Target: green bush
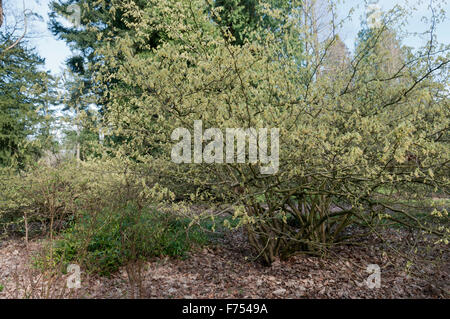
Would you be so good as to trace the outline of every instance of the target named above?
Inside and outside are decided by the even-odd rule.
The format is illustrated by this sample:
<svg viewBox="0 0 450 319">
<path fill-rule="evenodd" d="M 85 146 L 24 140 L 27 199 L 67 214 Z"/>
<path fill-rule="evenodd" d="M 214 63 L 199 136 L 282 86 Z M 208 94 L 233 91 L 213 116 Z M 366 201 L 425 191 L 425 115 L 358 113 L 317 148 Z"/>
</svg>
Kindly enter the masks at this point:
<svg viewBox="0 0 450 319">
<path fill-rule="evenodd" d="M 49 233 L 51 237 L 60 230 L 64 229 L 70 221 L 81 208 L 86 207 L 91 203 L 96 203 L 100 202 L 89 186 L 92 182 L 87 178 L 88 174 L 81 170 L 72 161 L 54 167 L 37 164 L 19 172 L 4 169 L 0 171 L 0 176 L 3 182 L 0 188 L 0 232 L 6 236 L 15 233 L 24 235 L 27 230 L 25 226 L 28 221 L 28 235 L 36 235 L 44 233 Z M 39 224 L 41 227 L 30 227 L 31 224 Z"/>
<path fill-rule="evenodd" d="M 203 245 L 207 243 L 208 237 L 202 230 L 200 226 L 189 227 L 191 220 L 150 209 L 139 209 L 133 204 L 128 204 L 119 209 L 104 209 L 100 213 L 91 215 L 86 213 L 54 243 L 52 254 L 56 260 L 61 260 L 65 263 L 76 262 L 82 263 L 88 271 L 96 272 L 102 275 L 108 275 L 118 270 L 120 266 L 137 259 L 146 259 L 157 256 L 184 257 L 194 244 Z"/>
</svg>

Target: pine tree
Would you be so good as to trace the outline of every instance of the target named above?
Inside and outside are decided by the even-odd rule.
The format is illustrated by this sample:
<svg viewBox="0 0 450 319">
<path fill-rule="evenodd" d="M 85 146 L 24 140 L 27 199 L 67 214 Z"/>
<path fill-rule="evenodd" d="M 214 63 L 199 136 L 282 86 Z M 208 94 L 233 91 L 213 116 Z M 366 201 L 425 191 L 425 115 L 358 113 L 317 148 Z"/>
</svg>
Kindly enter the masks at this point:
<svg viewBox="0 0 450 319">
<path fill-rule="evenodd" d="M 29 160 L 36 159 L 41 155 L 43 150 L 52 146 L 51 130 L 52 114 L 51 106 L 55 99 L 54 80 L 49 73 L 41 70 L 44 61 L 32 50 L 27 48 L 24 42 L 7 51 L 2 50 L 10 44 L 4 33 L 0 33 L 0 42 L 4 44 L 0 48 L 0 166 L 16 165 L 23 168 Z"/>
</svg>

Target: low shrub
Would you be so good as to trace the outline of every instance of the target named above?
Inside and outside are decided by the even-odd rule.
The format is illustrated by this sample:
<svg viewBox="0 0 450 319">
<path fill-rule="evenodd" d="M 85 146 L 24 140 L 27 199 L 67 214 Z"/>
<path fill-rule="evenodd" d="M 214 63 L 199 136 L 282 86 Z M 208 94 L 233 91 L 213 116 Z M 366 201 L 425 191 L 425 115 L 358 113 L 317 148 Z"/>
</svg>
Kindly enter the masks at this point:
<svg viewBox="0 0 450 319">
<path fill-rule="evenodd" d="M 89 271 L 108 276 L 129 262 L 139 259 L 146 259 L 157 256 L 185 257 L 187 252 L 195 245 L 205 245 L 208 241 L 208 237 L 200 225 L 190 226 L 191 221 L 187 218 L 180 218 L 173 214 L 163 213 L 150 208 L 139 208 L 136 204 L 129 203 L 118 209 L 108 208 L 96 214 L 84 213 L 74 225 L 64 232 L 61 238 L 55 241 L 51 251 L 55 260 L 61 260 L 66 264 L 73 262 L 79 262 Z"/>
</svg>

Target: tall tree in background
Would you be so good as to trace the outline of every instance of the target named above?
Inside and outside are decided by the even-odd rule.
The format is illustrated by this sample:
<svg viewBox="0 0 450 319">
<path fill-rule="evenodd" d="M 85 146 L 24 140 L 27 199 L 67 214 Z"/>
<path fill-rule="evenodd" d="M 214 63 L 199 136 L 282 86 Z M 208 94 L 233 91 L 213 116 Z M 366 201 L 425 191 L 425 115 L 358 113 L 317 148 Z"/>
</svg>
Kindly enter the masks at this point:
<svg viewBox="0 0 450 319">
<path fill-rule="evenodd" d="M 25 44 L 21 43 L 8 51 L 3 53 L 0 62 L 0 166 L 16 165 L 21 168 L 31 159 L 36 160 L 44 150 L 52 146 L 51 130 L 52 112 L 51 106 L 55 101 L 54 81 L 50 74 L 40 70 L 44 61 L 35 52 L 26 48 Z M 0 41 L 7 44 L 4 33 L 0 33 Z"/>
<path fill-rule="evenodd" d="M 0 0 L 0 28 L 3 24 L 3 5 L 2 0 Z"/>
<path fill-rule="evenodd" d="M 73 52 L 73 56 L 68 61 L 68 65 L 71 71 L 79 75 L 83 82 L 86 90 L 93 90 L 90 82 L 92 78 L 93 66 L 95 63 L 101 61 L 102 57 L 96 51 L 103 46 L 105 37 L 119 37 L 132 36 L 135 32 L 132 24 L 139 22 L 139 18 L 128 14 L 122 7 L 127 1 L 119 0 L 106 1 L 98 0 L 93 1 L 81 0 L 55 0 L 50 3 L 50 22 L 49 26 L 52 33 L 58 38 L 65 41 L 71 48 Z M 79 9 L 80 19 L 80 25 L 69 25 L 60 20 L 70 15 L 75 5 Z M 147 45 L 151 48 L 155 48 L 161 41 L 164 36 L 154 28 L 154 32 L 147 36 Z M 148 2 L 144 0 L 133 1 L 133 5 L 142 10 L 149 7 Z M 144 50 L 136 44 L 135 50 L 138 51 Z"/>
<path fill-rule="evenodd" d="M 93 81 L 96 66 L 103 63 L 103 56 L 97 52 L 105 43 L 104 39 L 108 37 L 115 37 L 119 38 L 128 37 L 136 38 L 134 24 L 139 23 L 139 17 L 130 15 L 128 9 L 135 7 L 141 10 L 151 10 L 151 5 L 148 1 L 142 0 L 134 1 L 132 4 L 122 0 L 105 1 L 67 0 L 55 0 L 50 3 L 50 29 L 55 36 L 63 40 L 71 47 L 73 54 L 67 61 L 68 68 L 73 77 L 68 88 L 67 102 L 65 110 L 71 110 L 78 114 L 88 115 L 82 120 L 75 123 L 77 130 L 68 132 L 68 138 L 76 147 L 77 158 L 83 158 L 88 147 L 84 142 L 92 142 L 95 134 L 98 130 L 95 126 L 99 119 L 93 117 L 91 112 L 87 111 L 87 104 L 79 102 L 89 100 L 91 104 L 96 104 L 100 115 L 104 115 L 107 111 L 108 97 Z M 148 33 L 143 41 L 134 43 L 133 51 L 137 54 L 148 52 L 159 45 L 164 39 L 164 33 L 155 26 L 149 26 Z M 80 25 L 68 25 L 62 20 L 72 13 L 74 6 L 79 7 Z M 107 86 L 120 85 L 115 79 L 110 79 Z M 115 58 L 119 62 L 123 58 L 119 53 Z M 117 135 L 114 139 L 120 139 Z"/>
<path fill-rule="evenodd" d="M 395 31 L 385 26 L 379 29 L 368 28 L 364 28 L 358 33 L 358 37 L 356 43 L 356 55 L 367 61 L 371 60 L 373 67 L 372 72 L 387 73 L 393 75 L 399 71 L 407 57 L 408 51 L 407 47 L 402 47 L 397 35 Z M 383 34 L 382 40 L 379 41 L 380 34 Z M 381 59 L 378 57 L 384 57 Z"/>
<path fill-rule="evenodd" d="M 96 101 L 89 89 L 90 83 L 80 76 L 69 62 L 69 71 L 64 81 L 65 94 L 62 102 L 64 106 L 62 110 L 66 114 L 65 119 L 68 120 L 69 127 L 64 130 L 65 138 L 63 142 L 65 148 L 71 150 L 73 149 L 77 160 L 84 160 L 94 152 L 90 147 L 90 143 L 96 143 L 100 137 L 97 129 L 98 123 L 97 117 L 90 107 Z"/>
<path fill-rule="evenodd" d="M 251 33 L 255 31 L 260 31 L 269 30 L 282 32 L 283 27 L 289 23 L 288 15 L 293 13 L 294 10 L 303 7 L 304 0 L 291 1 L 279 0 L 215 0 L 209 8 L 211 12 L 213 8 L 219 10 L 216 14 L 212 14 L 213 21 L 221 27 L 229 32 L 233 37 L 232 43 L 238 45 L 243 45 L 246 39 L 251 41 Z M 275 17 L 267 14 L 266 10 L 269 8 L 279 10 L 279 16 Z"/>
<path fill-rule="evenodd" d="M 241 45 L 243 44 L 247 33 L 250 30 L 255 30 L 260 23 L 261 14 L 258 9 L 259 0 L 216 0 L 213 4 L 215 8 L 221 8 L 220 14 L 217 16 L 213 16 L 214 20 L 219 26 L 224 27 L 229 31 L 234 38 L 234 43 Z"/>
</svg>

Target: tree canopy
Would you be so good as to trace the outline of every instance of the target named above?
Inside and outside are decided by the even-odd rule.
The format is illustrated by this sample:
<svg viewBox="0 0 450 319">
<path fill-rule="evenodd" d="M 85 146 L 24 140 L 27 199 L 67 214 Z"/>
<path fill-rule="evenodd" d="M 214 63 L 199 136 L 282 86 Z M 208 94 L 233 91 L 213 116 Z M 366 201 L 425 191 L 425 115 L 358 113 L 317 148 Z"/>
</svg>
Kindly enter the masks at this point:
<svg viewBox="0 0 450 319">
<path fill-rule="evenodd" d="M 0 35 L 0 43 L 3 43 L 0 49 L 0 166 L 18 165 L 22 167 L 28 162 L 37 160 L 45 148 L 49 148 L 53 140 L 50 130 L 52 119 L 52 112 L 51 105 L 55 98 L 54 80 L 50 74 L 42 69 L 44 61 L 32 50 L 28 49 L 25 43 L 21 43 L 10 50 L 3 51 L 10 43 L 1 32 Z"/>
</svg>

